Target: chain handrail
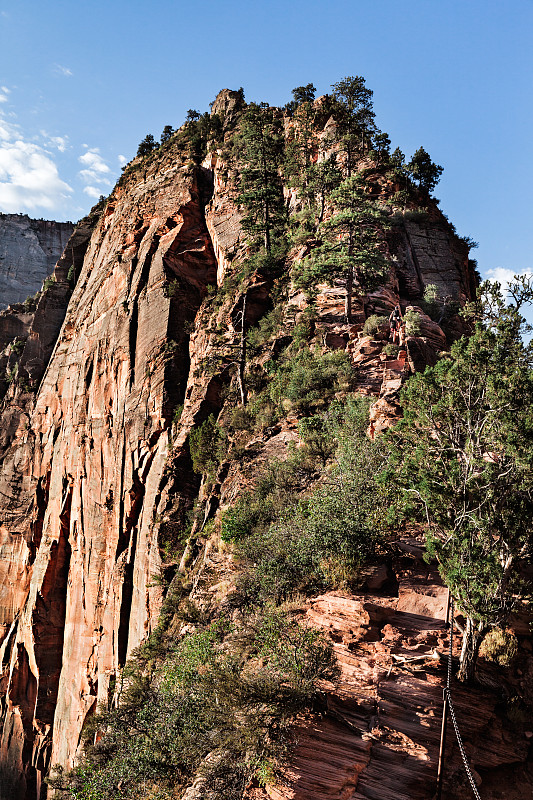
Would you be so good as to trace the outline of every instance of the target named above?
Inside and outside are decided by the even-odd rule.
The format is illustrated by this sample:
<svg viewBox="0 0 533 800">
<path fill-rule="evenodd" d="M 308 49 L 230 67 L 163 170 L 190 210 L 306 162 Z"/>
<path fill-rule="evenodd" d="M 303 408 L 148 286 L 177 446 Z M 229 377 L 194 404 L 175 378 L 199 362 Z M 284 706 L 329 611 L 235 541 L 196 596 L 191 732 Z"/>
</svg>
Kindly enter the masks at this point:
<svg viewBox="0 0 533 800">
<path fill-rule="evenodd" d="M 454 616 L 454 603 L 453 596 L 451 596 L 450 605 L 450 629 L 447 680 L 446 687 L 444 690 L 444 694 L 447 698 L 451 717 L 456 737 L 466 773 L 476 800 L 481 800 L 474 777 L 471 770 L 464 747 L 456 717 L 451 694 L 452 659 L 453 655 L 453 638 Z"/>
</svg>

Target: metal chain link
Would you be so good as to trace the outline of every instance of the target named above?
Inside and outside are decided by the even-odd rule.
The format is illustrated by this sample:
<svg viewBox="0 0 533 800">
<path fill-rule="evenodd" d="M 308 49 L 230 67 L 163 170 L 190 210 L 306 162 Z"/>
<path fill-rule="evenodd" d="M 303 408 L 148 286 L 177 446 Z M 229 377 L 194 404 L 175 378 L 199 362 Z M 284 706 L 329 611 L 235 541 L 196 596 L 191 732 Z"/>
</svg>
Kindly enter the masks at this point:
<svg viewBox="0 0 533 800">
<path fill-rule="evenodd" d="M 447 670 L 447 678 L 446 689 L 450 691 L 452 672 L 453 646 L 454 617 L 454 599 L 450 592 L 449 624 L 449 650 Z"/>
<path fill-rule="evenodd" d="M 457 721 L 451 695 L 451 684 L 452 668 L 453 646 L 454 612 L 454 603 L 453 596 L 451 596 L 450 607 L 450 629 L 449 648 L 447 676 L 447 684 L 444 693 L 447 697 L 451 717 L 461 755 L 466 773 L 476 800 L 481 800 L 474 777 L 470 768 Z"/>
<path fill-rule="evenodd" d="M 482 800 L 478 792 L 476 783 L 469 765 L 456 718 L 451 696 L 449 689 L 446 689 L 450 713 L 454 728 L 459 748 L 467 775 L 473 792 L 477 800 Z"/>
</svg>

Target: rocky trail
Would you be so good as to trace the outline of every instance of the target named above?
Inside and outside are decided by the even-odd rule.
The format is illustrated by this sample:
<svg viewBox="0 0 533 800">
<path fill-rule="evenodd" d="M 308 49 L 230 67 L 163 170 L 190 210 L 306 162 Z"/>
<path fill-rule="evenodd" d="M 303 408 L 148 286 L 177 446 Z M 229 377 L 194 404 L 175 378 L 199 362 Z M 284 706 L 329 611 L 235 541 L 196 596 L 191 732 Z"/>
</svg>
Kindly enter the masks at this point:
<svg viewBox="0 0 533 800">
<path fill-rule="evenodd" d="M 328 632 L 333 642 L 341 673 L 336 687 L 324 687 L 324 710 L 300 722 L 296 732 L 297 744 L 289 767 L 278 786 L 252 790 L 249 798 L 279 800 L 431 800 L 435 795 L 449 634 L 445 624 L 447 593 L 435 569 L 423 563 L 416 542 L 402 541 L 399 546 L 412 551 L 399 553 L 390 567 L 379 565 L 367 580 L 367 591 L 363 594 L 332 592 L 309 600 L 301 619 Z M 504 713 L 513 690 L 511 684 L 503 687 L 466 687 L 452 680 L 452 696 L 466 751 L 483 800 L 506 800 L 533 795 L 533 768 L 530 757 L 531 732 Z M 443 800 L 472 797 L 452 727 L 449 720 L 445 756 Z M 526 641 L 514 678 L 533 673 L 533 661 Z M 480 664 L 480 680 L 490 684 L 490 665 Z M 454 656 L 459 656 L 460 636 L 454 635 Z"/>
</svg>

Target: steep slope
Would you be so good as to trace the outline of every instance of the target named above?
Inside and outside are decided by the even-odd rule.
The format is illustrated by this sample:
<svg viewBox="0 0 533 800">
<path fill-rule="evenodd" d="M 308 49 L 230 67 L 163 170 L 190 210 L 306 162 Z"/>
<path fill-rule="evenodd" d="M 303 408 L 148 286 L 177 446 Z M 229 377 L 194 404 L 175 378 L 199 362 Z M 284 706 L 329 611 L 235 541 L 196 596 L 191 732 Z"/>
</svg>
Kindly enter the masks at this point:
<svg viewBox="0 0 533 800">
<path fill-rule="evenodd" d="M 248 252 L 235 190 L 235 166 L 228 165 L 223 148 L 215 146 L 201 166 L 192 161 L 183 131 L 152 156 L 132 163 L 110 197 L 90 239 L 61 328 L 46 330 L 47 306 L 39 303 L 18 367 L 38 389 L 34 397 L 16 380 L 10 387 L 3 407 L 2 427 L 10 432 L 2 441 L 0 551 L 2 691 L 0 757 L 0 798 L 44 798 L 43 779 L 51 763 L 73 767 L 83 725 L 98 703 L 113 703 L 117 675 L 134 648 L 154 629 L 161 606 L 162 590 L 155 582 L 168 546 L 182 546 L 187 516 L 199 496 L 202 519 L 197 515 L 181 564 L 194 563 L 202 552 L 195 536 L 218 507 L 230 503 L 270 457 L 285 457 L 290 442 L 298 442 L 297 418 L 289 413 L 246 442 L 249 464 L 223 462 L 214 485 L 208 485 L 192 470 L 189 433 L 212 414 L 222 418 L 235 408 L 235 353 L 241 340 L 242 317 L 248 330 L 276 305 L 281 306 L 283 322 L 268 351 L 249 361 L 248 369 L 263 374 L 266 359 L 274 359 L 291 340 L 309 305 L 304 293 L 258 269 L 242 278 L 242 258 Z M 382 429 L 397 415 L 397 391 L 410 372 L 432 361 L 447 342 L 443 330 L 422 313 L 419 334 L 409 338 L 404 352 L 392 360 L 383 354 L 384 336 L 363 337 L 364 312 L 390 313 L 396 302 L 416 308 L 424 286 L 432 282 L 459 304 L 471 298 L 475 282 L 466 247 L 434 206 L 428 214 L 408 220 L 401 216 L 388 241 L 390 280 L 384 289 L 356 302 L 353 321 L 343 318 L 345 286 L 320 286 L 308 343 L 326 350 L 345 349 L 351 354 L 357 391 L 381 396 L 372 430 Z M 212 111 L 224 115 L 228 131 L 239 116 L 238 93 L 222 92 Z M 66 293 L 67 246 L 54 291 Z M 295 245 L 287 259 L 288 266 L 302 255 Z"/>
<path fill-rule="evenodd" d="M 335 689 L 326 685 L 322 711 L 301 721 L 296 730 L 297 746 L 282 780 L 265 790 L 253 788 L 248 797 L 276 800 L 317 800 L 329 797 L 356 800 L 429 800 L 435 796 L 442 714 L 442 690 L 445 683 L 449 633 L 445 625 L 447 593 L 436 570 L 423 562 L 422 538 L 399 541 L 397 552 L 389 564 L 376 565 L 370 574 L 363 594 L 332 593 L 312 598 L 300 612 L 304 621 L 329 632 L 342 672 Z M 480 677 L 485 685 L 474 689 L 452 681 L 454 703 L 468 759 L 484 800 L 526 798 L 533 789 L 533 770 L 529 754 L 531 733 L 522 720 L 514 719 L 510 698 L 533 667 L 526 626 L 515 619 L 515 628 L 523 644 L 517 661 L 504 682 L 487 663 L 482 664 Z M 450 720 L 444 759 L 443 798 L 453 800 L 472 796 Z M 454 654 L 458 659 L 460 638 L 456 631 Z"/>
<path fill-rule="evenodd" d="M 51 274 L 57 261 L 65 248 L 74 228 L 73 224 L 69 222 L 62 223 L 51 221 L 30 219 L 27 215 L 17 214 L 0 214 L 0 310 L 11 304 L 24 301 L 28 296 L 33 295 L 40 287 L 45 278 Z"/>
</svg>

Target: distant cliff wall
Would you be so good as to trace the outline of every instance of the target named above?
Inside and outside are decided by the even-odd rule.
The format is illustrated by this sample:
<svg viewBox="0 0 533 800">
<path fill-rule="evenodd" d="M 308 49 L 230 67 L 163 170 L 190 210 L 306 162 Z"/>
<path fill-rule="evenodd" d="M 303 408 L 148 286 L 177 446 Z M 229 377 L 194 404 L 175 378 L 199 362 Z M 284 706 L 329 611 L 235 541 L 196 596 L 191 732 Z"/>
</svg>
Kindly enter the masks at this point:
<svg viewBox="0 0 533 800">
<path fill-rule="evenodd" d="M 51 274 L 73 231 L 75 225 L 70 222 L 59 222 L 33 219 L 21 214 L 0 214 L 0 310 L 11 304 L 24 301 L 28 296 L 39 290 L 44 279 Z"/>
</svg>

